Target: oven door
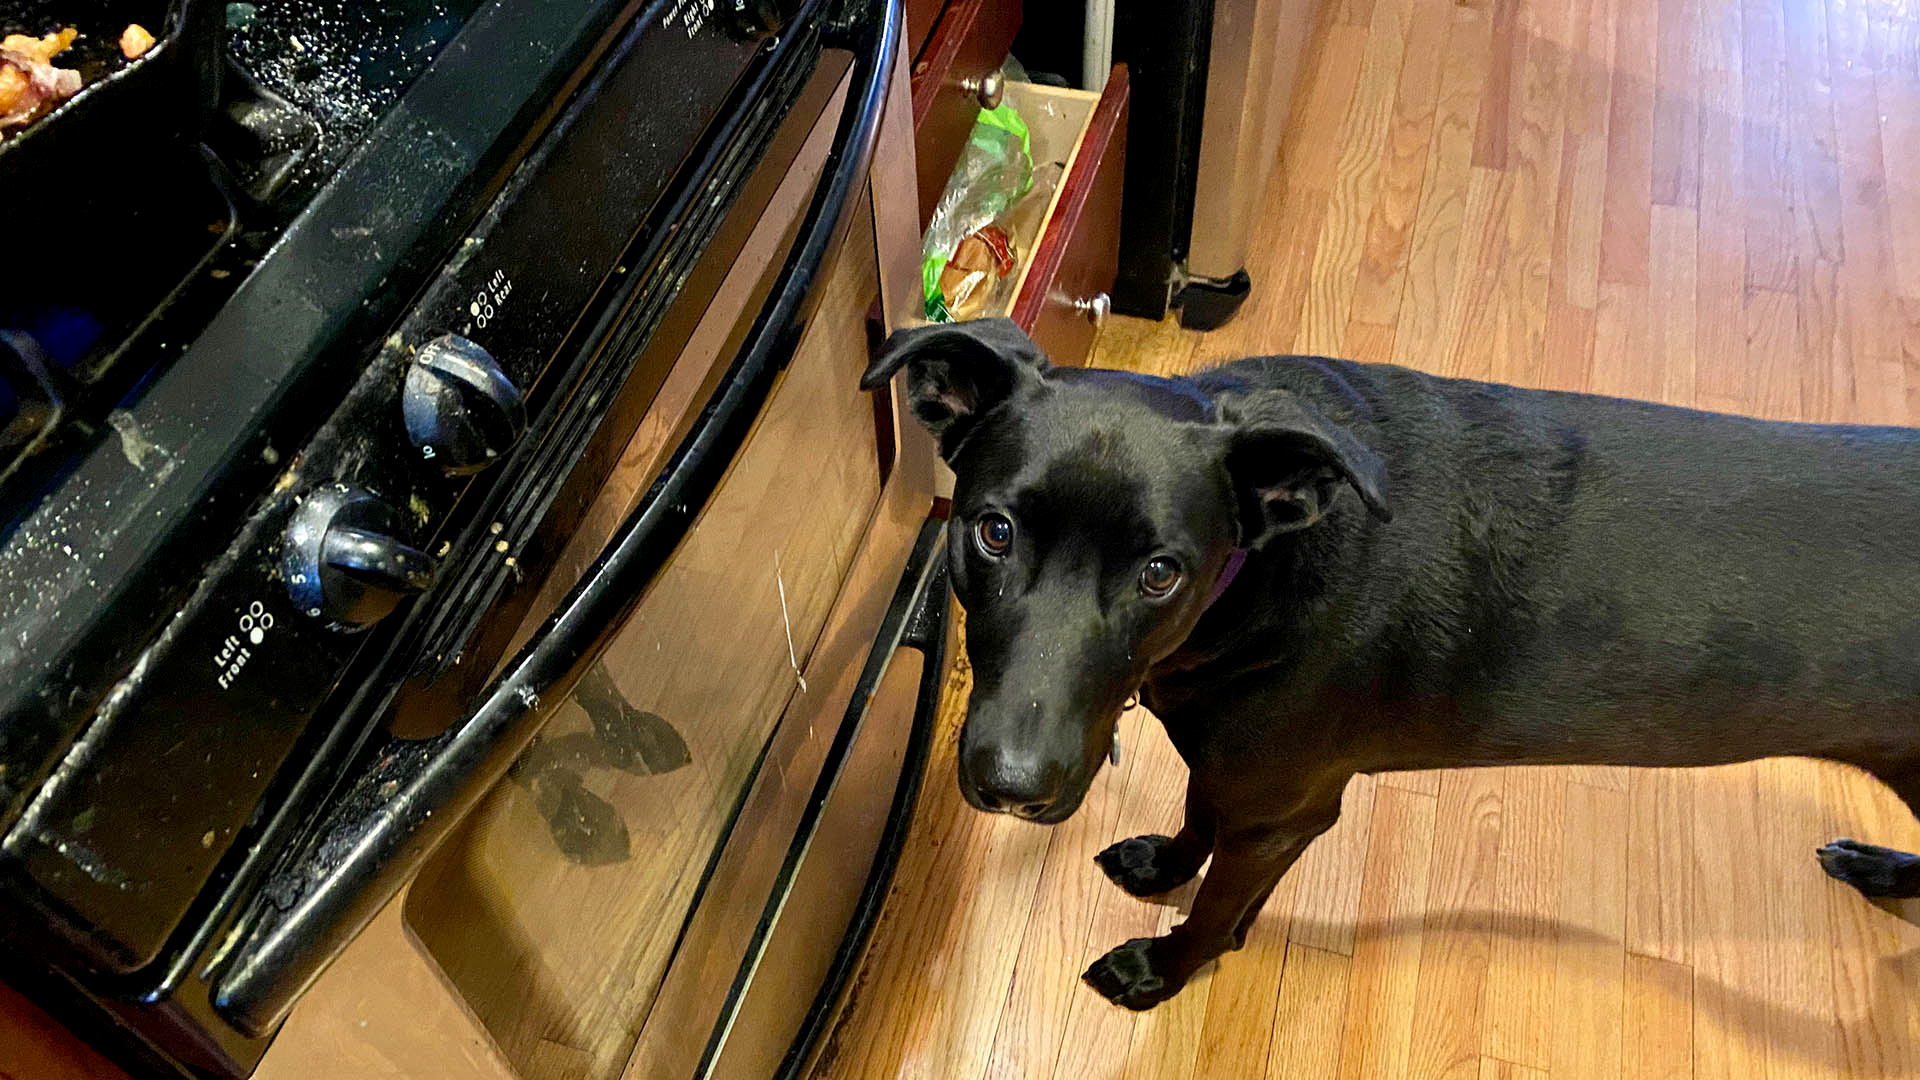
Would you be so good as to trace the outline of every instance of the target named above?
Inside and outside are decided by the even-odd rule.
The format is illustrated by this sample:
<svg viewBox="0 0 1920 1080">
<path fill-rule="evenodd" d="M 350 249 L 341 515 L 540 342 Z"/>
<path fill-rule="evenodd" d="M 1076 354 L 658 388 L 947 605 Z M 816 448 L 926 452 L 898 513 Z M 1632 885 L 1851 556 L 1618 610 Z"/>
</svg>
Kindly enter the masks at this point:
<svg viewBox="0 0 1920 1080">
<path fill-rule="evenodd" d="M 377 745 L 302 859 L 276 877 L 304 881 L 296 904 L 262 903 L 215 984 L 216 1003 L 241 1030 L 268 1031 L 291 1011 L 257 1076 L 342 1074 L 370 1055 L 428 1063 L 460 1057 L 503 1076 L 762 1075 L 803 1059 L 870 927 L 906 829 L 946 668 L 948 621 L 931 445 L 893 393 L 874 400 L 855 385 L 873 342 L 910 310 L 917 288 L 912 152 L 896 1 L 863 31 L 853 68 L 775 193 L 553 568 L 482 697 L 446 732 Z M 370 919 L 374 924 L 323 978 L 321 968 Z"/>
</svg>

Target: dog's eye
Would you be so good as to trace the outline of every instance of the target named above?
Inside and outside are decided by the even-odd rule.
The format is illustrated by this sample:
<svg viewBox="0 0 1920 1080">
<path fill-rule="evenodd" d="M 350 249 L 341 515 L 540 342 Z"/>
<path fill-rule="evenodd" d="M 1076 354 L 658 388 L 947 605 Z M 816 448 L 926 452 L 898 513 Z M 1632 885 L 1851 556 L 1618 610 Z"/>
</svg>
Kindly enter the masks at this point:
<svg viewBox="0 0 1920 1080">
<path fill-rule="evenodd" d="M 1148 596 L 1154 598 L 1163 598 L 1171 594 L 1179 585 L 1183 575 L 1179 563 L 1170 557 L 1160 556 L 1150 560 L 1142 572 L 1140 584 L 1143 592 Z"/>
<path fill-rule="evenodd" d="M 981 551 L 989 557 L 1002 558 L 1010 550 L 1014 533 L 1013 524 L 1006 516 L 996 513 L 987 513 L 977 521 L 975 531 L 977 543 Z"/>
</svg>

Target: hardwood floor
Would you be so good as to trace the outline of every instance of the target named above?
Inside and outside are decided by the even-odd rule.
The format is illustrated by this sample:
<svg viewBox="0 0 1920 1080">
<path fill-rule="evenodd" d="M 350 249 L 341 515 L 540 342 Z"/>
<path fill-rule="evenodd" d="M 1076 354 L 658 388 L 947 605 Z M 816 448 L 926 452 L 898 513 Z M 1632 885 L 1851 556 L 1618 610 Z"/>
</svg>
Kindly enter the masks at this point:
<svg viewBox="0 0 1920 1080">
<path fill-rule="evenodd" d="M 1090 859 L 1111 840 L 1176 827 L 1185 772 L 1153 719 L 1135 711 L 1123 721 L 1124 764 L 1104 772 L 1081 812 L 1053 830 L 967 810 L 951 780 L 965 669 L 956 673 L 930 778 L 890 904 L 818 1075 L 824 1078 L 1457 1078 L 1461 1080 L 1920 1077 L 1920 928 L 1826 880 L 1811 857 L 1815 845 L 1844 834 L 1920 850 L 1920 823 L 1877 784 L 1839 767 L 1792 761 L 1696 772 L 1525 769 L 1386 776 L 1353 782 L 1341 824 L 1314 845 L 1272 898 L 1247 943 L 1171 1002 L 1140 1016 L 1109 1006 L 1077 981 L 1080 970 L 1112 945 L 1177 923 L 1193 887 L 1165 907 L 1133 900 L 1105 882 Z M 1256 290 L 1236 322 L 1209 335 L 1115 318 L 1095 362 L 1175 373 L 1247 353 L 1321 352 L 1531 385 L 1600 391 L 1781 418 L 1920 424 L 1920 8 L 1897 0 L 1327 0 L 1250 270 Z"/>
</svg>

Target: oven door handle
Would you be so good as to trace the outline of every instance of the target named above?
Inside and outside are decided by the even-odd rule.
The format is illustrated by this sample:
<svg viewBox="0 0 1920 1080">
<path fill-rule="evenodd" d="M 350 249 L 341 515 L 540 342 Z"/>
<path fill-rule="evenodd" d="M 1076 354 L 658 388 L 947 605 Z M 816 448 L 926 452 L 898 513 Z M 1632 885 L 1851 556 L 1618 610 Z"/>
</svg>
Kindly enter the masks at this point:
<svg viewBox="0 0 1920 1080">
<path fill-rule="evenodd" d="M 238 945 L 214 961 L 213 1004 L 228 1023 L 252 1038 L 270 1034 L 324 968 L 419 868 L 433 849 L 494 785 L 631 614 L 701 512 L 751 431 L 818 303 L 818 286 L 828 259 L 846 237 L 856 196 L 865 185 L 901 37 L 901 0 L 875 4 L 842 4 L 854 17 L 826 27 L 828 42 L 855 51 L 851 84 L 829 155 L 784 267 L 734 360 L 658 479 L 561 604 L 460 723 L 430 741 L 391 740 L 361 760 L 373 763 L 313 830 L 302 856 L 278 870 L 245 918 Z"/>
</svg>

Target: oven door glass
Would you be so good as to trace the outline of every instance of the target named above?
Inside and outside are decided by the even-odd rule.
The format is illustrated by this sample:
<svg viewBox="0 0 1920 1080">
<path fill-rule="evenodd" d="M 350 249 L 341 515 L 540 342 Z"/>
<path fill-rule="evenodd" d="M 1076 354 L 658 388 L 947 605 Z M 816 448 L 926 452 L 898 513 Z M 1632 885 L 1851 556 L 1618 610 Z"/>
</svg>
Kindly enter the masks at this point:
<svg viewBox="0 0 1920 1080">
<path fill-rule="evenodd" d="M 854 385 L 868 349 L 866 315 L 877 281 L 871 221 L 861 214 L 824 284 L 821 306 L 750 439 L 708 507 L 612 645 L 503 782 L 423 870 L 408 896 L 408 922 L 515 1067 L 527 1076 L 596 1078 L 621 1076 L 710 870 L 751 784 L 784 763 L 767 753 L 777 723 L 807 686 L 802 676 L 872 522 L 886 476 L 882 447 L 890 444 L 872 400 Z M 772 276 L 817 173 L 839 107 L 836 100 L 727 280 L 624 457 L 620 469 L 569 549 L 590 556 L 645 489 L 689 408 L 706 398 L 701 382 L 746 330 L 757 285 Z"/>
</svg>

